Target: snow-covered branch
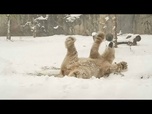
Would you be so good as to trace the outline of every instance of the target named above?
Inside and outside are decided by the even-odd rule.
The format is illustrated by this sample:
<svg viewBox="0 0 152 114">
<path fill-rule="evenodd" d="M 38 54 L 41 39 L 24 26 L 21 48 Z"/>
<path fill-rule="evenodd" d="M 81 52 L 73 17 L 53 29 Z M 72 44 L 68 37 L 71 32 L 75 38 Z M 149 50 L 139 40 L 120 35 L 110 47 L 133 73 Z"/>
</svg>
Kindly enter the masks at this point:
<svg viewBox="0 0 152 114">
<path fill-rule="evenodd" d="M 77 19 L 80 18 L 81 14 L 71 14 L 69 15 L 68 15 L 64 18 L 66 18 L 66 22 L 73 22 Z"/>
<path fill-rule="evenodd" d="M 35 21 L 40 20 L 47 20 L 49 16 L 50 15 L 46 15 L 46 17 L 40 16 L 34 19 Z"/>
</svg>

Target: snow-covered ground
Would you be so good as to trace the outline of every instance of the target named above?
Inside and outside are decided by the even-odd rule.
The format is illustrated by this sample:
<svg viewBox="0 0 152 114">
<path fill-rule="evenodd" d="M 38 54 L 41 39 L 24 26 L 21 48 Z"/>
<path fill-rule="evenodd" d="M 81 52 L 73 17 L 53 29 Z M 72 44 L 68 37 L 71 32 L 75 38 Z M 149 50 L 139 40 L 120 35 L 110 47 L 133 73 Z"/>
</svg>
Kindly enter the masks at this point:
<svg viewBox="0 0 152 114">
<path fill-rule="evenodd" d="M 68 77 L 60 78 L 52 76 L 42 76 L 30 75 L 30 73 L 41 72 L 43 71 L 43 68 L 50 68 L 52 67 L 59 68 L 64 58 L 66 51 L 64 44 L 65 38 L 68 36 L 62 35 L 53 35 L 55 36 L 32 38 L 34 37 L 12 37 L 13 42 L 6 40 L 6 37 L 0 37 L 0 99 L 152 99 L 152 39 L 152 35 L 141 35 L 141 40 L 138 44 L 138 46 L 134 46 L 130 47 L 126 45 L 118 45 L 118 48 L 116 48 L 116 62 L 125 61 L 128 63 L 128 70 L 125 72 L 123 72 L 124 76 L 112 74 L 107 78 L 102 78 L 98 79 L 94 77 L 90 79 L 80 79 L 73 77 Z M 76 47 L 78 51 L 80 57 L 89 57 L 89 52 L 93 42 L 92 36 L 86 36 L 74 35 L 77 39 L 76 43 Z M 100 52 L 102 53 L 108 44 L 108 42 L 103 42 L 100 48 Z M 126 37 L 126 35 L 122 35 L 117 38 L 122 39 Z M 57 73 L 57 70 L 52 71 L 53 73 Z"/>
</svg>

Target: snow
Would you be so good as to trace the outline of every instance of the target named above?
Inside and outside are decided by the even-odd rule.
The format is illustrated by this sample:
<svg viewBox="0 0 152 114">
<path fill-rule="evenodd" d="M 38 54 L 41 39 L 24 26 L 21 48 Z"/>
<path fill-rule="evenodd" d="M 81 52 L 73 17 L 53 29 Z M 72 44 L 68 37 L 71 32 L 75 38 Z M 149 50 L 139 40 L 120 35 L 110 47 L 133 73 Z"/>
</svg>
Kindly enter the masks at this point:
<svg viewBox="0 0 152 114">
<path fill-rule="evenodd" d="M 124 41 L 127 42 L 125 41 L 129 42 L 127 41 L 133 42 L 134 38 L 140 34 L 132 34 L 131 33 L 127 34 L 122 35 L 122 37 L 121 37 L 117 40 L 122 42 Z M 128 38 L 127 39 L 127 37 L 128 37 Z M 142 38 L 141 39 L 142 41 Z"/>
<path fill-rule="evenodd" d="M 114 20 L 115 18 L 116 17 L 111 18 Z"/>
<path fill-rule="evenodd" d="M 108 27 L 106 26 L 106 25 L 102 27 L 104 28 Z"/>
<path fill-rule="evenodd" d="M 112 30 L 115 30 L 115 26 L 114 25 Z"/>
<path fill-rule="evenodd" d="M 50 15 L 46 15 L 46 17 L 40 16 L 35 19 L 35 21 L 38 20 L 47 20 L 49 16 Z"/>
<path fill-rule="evenodd" d="M 97 33 L 96 32 L 92 32 L 92 36 L 95 36 Z"/>
<path fill-rule="evenodd" d="M 109 17 L 105 17 L 105 20 L 108 21 L 109 19 Z"/>
<path fill-rule="evenodd" d="M 122 35 L 122 31 L 120 30 L 118 34 L 117 32 L 117 36 Z"/>
<path fill-rule="evenodd" d="M 27 22 L 23 25 L 22 26 L 24 27 L 28 25 L 31 25 L 31 22 Z"/>
<path fill-rule="evenodd" d="M 57 29 L 58 29 L 59 26 L 58 25 L 52 28 Z"/>
<path fill-rule="evenodd" d="M 73 22 L 77 19 L 80 18 L 81 14 L 69 14 L 71 15 L 67 15 L 66 18 L 66 22 Z"/>
<path fill-rule="evenodd" d="M 32 38 L 34 37 L 12 37 L 13 42 L 6 40 L 6 37 L 0 37 L 0 95 L 0 99 L 152 99 L 152 50 L 152 44 L 151 46 L 152 39 L 152 35 L 141 35 L 142 40 L 135 46 L 130 47 L 126 45 L 118 45 L 118 48 L 116 48 L 116 55 L 115 62 L 126 61 L 128 64 L 128 71 L 123 72 L 124 76 L 113 74 L 106 78 L 102 78 L 98 79 L 94 77 L 90 79 L 80 79 L 73 77 L 66 77 L 61 78 L 53 76 L 42 76 L 30 75 L 30 73 L 40 72 L 43 71 L 43 68 L 51 68 L 49 67 L 59 68 L 64 58 L 66 51 L 64 44 L 65 38 L 68 36 L 62 35 L 55 35 L 53 36 Z M 93 43 L 92 36 L 88 36 L 74 35 L 76 38 L 76 47 L 80 57 L 88 57 L 90 49 Z M 106 47 L 106 42 L 103 42 L 100 47 L 99 51 L 102 53 Z M 119 39 L 126 38 L 127 34 L 118 36 Z M 53 73 L 58 73 L 58 70 L 52 70 Z"/>
</svg>

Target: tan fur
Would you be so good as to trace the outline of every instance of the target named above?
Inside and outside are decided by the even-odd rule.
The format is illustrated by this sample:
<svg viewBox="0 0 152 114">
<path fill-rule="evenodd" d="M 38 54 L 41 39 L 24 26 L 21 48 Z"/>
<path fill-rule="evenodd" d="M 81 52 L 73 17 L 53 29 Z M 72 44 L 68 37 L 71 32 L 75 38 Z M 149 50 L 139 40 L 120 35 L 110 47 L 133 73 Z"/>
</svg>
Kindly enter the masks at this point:
<svg viewBox="0 0 152 114">
<path fill-rule="evenodd" d="M 74 44 L 75 42 L 75 38 L 73 37 L 68 37 L 65 42 L 65 45 L 67 49 L 67 53 L 61 66 L 61 69 L 60 74 L 64 76 L 66 75 L 69 76 L 75 76 L 73 77 L 88 79 L 94 76 L 98 78 L 108 75 L 112 73 L 120 72 L 125 69 L 127 69 L 127 63 L 125 62 L 121 62 L 117 64 L 112 64 L 114 59 L 115 59 L 115 52 L 114 47 L 110 47 L 110 46 L 107 47 L 102 55 L 100 55 L 98 51 L 99 49 L 99 47 L 104 38 L 104 34 L 103 33 L 99 33 L 95 38 L 93 45 L 90 51 L 90 56 L 87 58 L 78 58 L 78 54 Z"/>
<path fill-rule="evenodd" d="M 78 65 L 74 68 L 73 66 L 73 70 L 70 72 L 69 76 L 74 76 L 78 78 L 86 78 L 84 79 L 91 78 L 93 76 L 97 77 L 98 78 L 103 77 L 105 74 L 110 73 L 108 71 L 110 68 L 113 61 L 115 57 L 114 55 L 115 53 L 114 48 L 107 47 L 102 55 L 98 55 L 100 56 L 95 59 L 89 58 L 79 58 L 78 63 Z"/>
<path fill-rule="evenodd" d="M 111 65 L 112 63 L 115 58 L 115 50 L 113 46 L 113 48 L 107 47 L 102 55 L 101 54 L 99 59 L 104 62 L 105 61 L 110 63 Z"/>
<path fill-rule="evenodd" d="M 94 37 L 93 35 L 94 42 L 91 48 L 89 57 L 93 59 L 96 59 L 100 57 L 100 55 L 98 51 L 100 46 L 101 42 L 103 42 L 104 38 L 104 33 L 101 32 L 97 33 Z"/>
<path fill-rule="evenodd" d="M 127 69 L 128 65 L 127 67 L 127 62 L 123 61 L 122 62 L 116 63 L 109 65 L 109 67 L 105 72 L 107 73 L 105 73 L 108 77 L 111 73 L 118 74 L 122 75 L 121 72 Z"/>
<path fill-rule="evenodd" d="M 73 71 L 72 69 L 70 73 L 68 76 L 74 76 L 74 77 L 87 79 L 93 77 L 91 76 L 96 76 L 98 74 L 99 70 L 99 65 L 96 59 L 86 58 L 79 58 L 78 65 L 75 67 L 73 67 Z"/>
<path fill-rule="evenodd" d="M 74 37 L 68 37 L 65 42 L 65 46 L 67 50 L 67 51 L 66 55 L 61 65 L 61 67 L 60 74 L 64 76 L 69 74 L 70 70 L 70 66 L 78 61 L 78 56 L 77 51 L 74 44 L 76 40 Z"/>
</svg>

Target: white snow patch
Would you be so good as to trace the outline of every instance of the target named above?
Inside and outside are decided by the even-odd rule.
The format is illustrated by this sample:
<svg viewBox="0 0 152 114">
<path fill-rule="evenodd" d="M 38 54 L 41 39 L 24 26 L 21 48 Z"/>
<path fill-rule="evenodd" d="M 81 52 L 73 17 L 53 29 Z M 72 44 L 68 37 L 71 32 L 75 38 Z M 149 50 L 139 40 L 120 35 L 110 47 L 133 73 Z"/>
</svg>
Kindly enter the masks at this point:
<svg viewBox="0 0 152 114">
<path fill-rule="evenodd" d="M 114 20 L 116 18 L 115 15 L 112 19 Z"/>
<path fill-rule="evenodd" d="M 46 15 L 46 17 L 41 16 L 36 18 L 35 21 L 38 20 L 47 20 L 49 16 L 50 15 Z"/>
<path fill-rule="evenodd" d="M 133 42 L 133 39 L 140 34 L 133 34 L 129 33 L 130 34 L 125 34 L 120 37 L 119 40 L 120 41 L 128 41 Z M 141 36 L 142 35 L 140 35 L 140 36 Z M 128 37 L 128 38 L 127 39 L 127 37 Z M 141 38 L 141 40 L 142 40 L 142 39 Z"/>
<path fill-rule="evenodd" d="M 102 27 L 104 28 L 108 27 L 106 26 L 106 25 Z"/>
<path fill-rule="evenodd" d="M 120 35 L 122 35 L 122 31 L 120 30 L 118 34 L 117 32 L 118 37 Z"/>
<path fill-rule="evenodd" d="M 97 33 L 96 32 L 92 32 L 92 36 L 95 36 Z"/>
<path fill-rule="evenodd" d="M 58 29 L 59 26 L 58 25 L 52 28 L 57 29 Z"/>
<path fill-rule="evenodd" d="M 66 18 L 66 22 L 73 22 L 81 16 L 81 14 L 69 14 L 71 15 L 67 15 Z"/>
<path fill-rule="evenodd" d="M 109 19 L 108 15 L 106 18 L 105 16 L 105 20 L 108 21 Z"/>
<path fill-rule="evenodd" d="M 125 73 L 123 71 L 124 77 L 117 75 L 112 74 L 107 78 L 102 78 L 98 79 L 94 77 L 90 79 L 80 79 L 73 77 L 66 77 L 62 78 L 51 76 L 40 76 L 30 75 L 27 73 L 34 73 L 38 71 L 42 71 L 42 67 L 44 68 L 48 68 L 52 67 L 59 68 L 63 60 L 66 53 L 64 42 L 68 36 L 64 35 L 52 35 L 54 36 L 36 38 L 30 37 L 12 37 L 13 42 L 7 41 L 5 37 L 0 37 L 0 74 L 0 99 L 152 99 L 152 63 L 152 44 L 151 46 L 152 39 L 152 35 L 141 35 L 142 40 L 138 44 L 137 46 L 132 46 L 131 50 L 128 45 L 118 45 L 118 48 L 115 49 L 116 53 L 116 57 L 114 62 L 126 61 L 128 64 L 128 69 Z M 78 53 L 79 57 L 88 57 L 89 55 L 90 49 L 93 43 L 92 36 L 73 35 L 76 39 L 75 43 Z M 106 43 L 104 41 L 100 47 L 99 52 L 102 54 L 106 47 Z M 127 34 L 118 36 L 118 39 L 126 38 Z M 52 71 L 55 72 L 55 70 Z"/>
</svg>

